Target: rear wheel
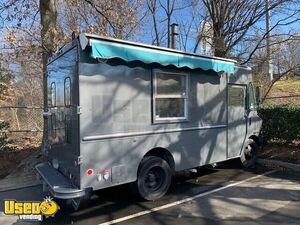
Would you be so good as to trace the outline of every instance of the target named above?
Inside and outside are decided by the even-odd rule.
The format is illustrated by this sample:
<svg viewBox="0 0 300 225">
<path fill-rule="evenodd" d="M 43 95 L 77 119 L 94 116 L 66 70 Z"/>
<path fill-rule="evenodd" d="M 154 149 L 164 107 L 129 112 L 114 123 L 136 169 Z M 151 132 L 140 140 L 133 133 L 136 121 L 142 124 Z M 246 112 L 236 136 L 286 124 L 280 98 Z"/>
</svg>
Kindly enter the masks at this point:
<svg viewBox="0 0 300 225">
<path fill-rule="evenodd" d="M 255 165 L 257 157 L 257 154 L 258 146 L 254 140 L 250 139 L 248 139 L 242 152 L 241 157 L 241 161 L 244 167 L 245 166 L 247 168 L 253 168 Z"/>
<path fill-rule="evenodd" d="M 170 167 L 168 163 L 164 159 L 154 156 L 146 156 L 142 161 L 139 168 L 137 180 L 134 184 L 134 188 L 137 193 L 144 199 L 149 200 L 155 200 L 165 195 L 169 188 L 171 183 L 172 176 L 172 172 Z"/>
</svg>

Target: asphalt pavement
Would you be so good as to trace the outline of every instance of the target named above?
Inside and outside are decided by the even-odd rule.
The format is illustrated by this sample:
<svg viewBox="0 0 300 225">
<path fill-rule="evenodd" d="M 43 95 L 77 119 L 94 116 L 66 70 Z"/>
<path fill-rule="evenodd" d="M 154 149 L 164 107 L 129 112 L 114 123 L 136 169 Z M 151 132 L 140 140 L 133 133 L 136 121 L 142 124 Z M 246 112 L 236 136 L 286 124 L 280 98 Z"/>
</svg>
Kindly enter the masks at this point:
<svg viewBox="0 0 300 225">
<path fill-rule="evenodd" d="M 124 225 L 155 224 L 165 225 L 204 224 L 243 224 L 247 225 L 260 224 L 300 224 L 300 175 L 281 171 L 268 171 L 263 168 L 247 171 L 234 164 L 225 168 L 212 169 L 203 168 L 196 174 L 186 172 L 177 175 L 168 194 L 158 201 L 148 202 L 133 196 L 126 185 L 95 192 L 90 201 L 83 204 L 81 208 L 75 212 L 63 206 L 53 218 L 45 218 L 41 224 L 51 224 L 102 225 L 117 224 Z M 45 196 L 42 192 L 42 186 L 37 186 L 6 192 L 0 192 L 0 211 L 3 211 L 3 199 L 27 200 L 35 200 L 42 201 Z M 0 225 L 23 225 L 40 224 L 31 222 L 27 223 L 18 221 L 16 216 L 9 217 L 0 213 Z"/>
</svg>

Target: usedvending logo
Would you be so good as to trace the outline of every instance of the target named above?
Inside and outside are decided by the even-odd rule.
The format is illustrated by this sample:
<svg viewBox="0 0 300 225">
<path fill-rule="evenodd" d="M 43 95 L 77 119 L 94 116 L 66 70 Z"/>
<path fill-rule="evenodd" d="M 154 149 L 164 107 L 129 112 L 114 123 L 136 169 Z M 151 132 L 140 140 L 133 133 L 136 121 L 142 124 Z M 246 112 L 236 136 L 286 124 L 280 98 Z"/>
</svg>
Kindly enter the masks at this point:
<svg viewBox="0 0 300 225">
<path fill-rule="evenodd" d="M 31 201 L 24 201 L 8 200 L 4 200 L 4 214 L 9 215 L 18 215 L 20 220 L 35 221 L 42 221 L 44 215 L 47 219 L 47 217 L 52 217 L 56 214 L 59 209 L 59 207 L 57 203 L 51 198 L 50 197 L 46 197 L 43 202 Z"/>
</svg>

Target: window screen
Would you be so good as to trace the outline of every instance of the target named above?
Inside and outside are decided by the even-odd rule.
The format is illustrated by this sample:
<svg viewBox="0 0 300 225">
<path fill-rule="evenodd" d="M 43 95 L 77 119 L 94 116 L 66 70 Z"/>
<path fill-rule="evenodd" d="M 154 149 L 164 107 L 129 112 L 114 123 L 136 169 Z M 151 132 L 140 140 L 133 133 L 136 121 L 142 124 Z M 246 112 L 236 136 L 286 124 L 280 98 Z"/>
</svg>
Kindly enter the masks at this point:
<svg viewBox="0 0 300 225">
<path fill-rule="evenodd" d="M 160 122 L 158 121 L 181 120 L 187 120 L 187 82 L 188 76 L 185 74 L 168 73 L 162 72 L 156 72 L 154 79 L 154 92 L 153 90 L 154 96 L 154 121 Z"/>
</svg>

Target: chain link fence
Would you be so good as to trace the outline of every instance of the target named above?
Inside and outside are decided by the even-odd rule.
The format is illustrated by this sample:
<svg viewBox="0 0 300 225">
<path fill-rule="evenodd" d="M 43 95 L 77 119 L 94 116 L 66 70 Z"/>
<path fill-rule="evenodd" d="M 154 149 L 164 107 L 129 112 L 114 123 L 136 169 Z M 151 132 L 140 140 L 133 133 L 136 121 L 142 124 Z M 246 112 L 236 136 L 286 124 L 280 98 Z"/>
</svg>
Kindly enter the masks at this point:
<svg viewBox="0 0 300 225">
<path fill-rule="evenodd" d="M 20 147 L 31 146 L 38 146 L 41 144 L 43 132 L 43 118 L 42 116 L 43 108 L 39 106 L 0 106 L 0 121 L 4 121 L 9 122 L 10 126 L 7 131 L 7 135 L 12 142 L 14 144 Z"/>
<path fill-rule="evenodd" d="M 6 131 L 7 135 L 12 142 L 14 144 L 20 147 L 31 146 L 38 146 L 42 143 L 43 129 L 43 119 L 42 115 L 43 109 L 41 106 L 0 106 L 0 121 L 4 121 L 9 122 L 10 126 L 8 130 Z M 300 95 L 292 95 L 290 96 L 271 96 L 266 98 L 266 103 L 285 104 L 300 103 Z"/>
</svg>

